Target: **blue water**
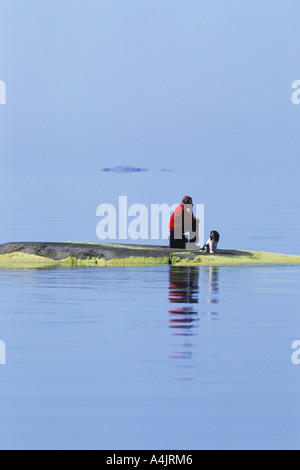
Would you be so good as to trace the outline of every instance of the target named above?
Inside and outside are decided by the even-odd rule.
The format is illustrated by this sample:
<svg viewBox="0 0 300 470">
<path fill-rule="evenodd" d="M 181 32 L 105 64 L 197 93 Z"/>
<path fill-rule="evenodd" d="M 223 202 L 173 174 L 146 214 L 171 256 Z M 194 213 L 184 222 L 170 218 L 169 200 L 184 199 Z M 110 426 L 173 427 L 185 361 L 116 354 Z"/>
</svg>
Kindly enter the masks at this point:
<svg viewBox="0 0 300 470">
<path fill-rule="evenodd" d="M 71 172 L 67 174 L 0 174 L 0 243 L 11 241 L 58 241 L 99 242 L 96 233 L 97 223 L 101 220 L 96 215 L 97 206 L 106 203 L 114 205 L 118 214 L 119 196 L 128 196 L 128 207 L 137 203 L 146 205 L 149 213 L 149 236 L 151 204 L 173 204 L 181 201 L 182 197 L 187 194 L 192 196 L 195 204 L 205 204 L 205 239 L 213 228 L 221 233 L 221 247 L 228 248 L 300 254 L 300 191 L 298 174 L 270 174 L 267 179 L 264 175 L 246 174 L 208 174 L 203 171 L 191 171 L 161 172 L 157 170 L 135 174 L 123 174 L 95 171 L 88 174 L 77 175 Z M 115 241 L 132 242 L 131 240 L 105 240 L 110 242 Z M 149 243 L 149 240 L 138 240 L 139 243 Z M 162 241 L 150 240 L 152 245 Z M 134 219 L 129 217 L 128 222 Z"/>
<path fill-rule="evenodd" d="M 1 414 L 0 441 L 1 448 L 188 449 L 216 448 L 300 448 L 299 418 L 300 367 L 291 363 L 291 344 L 299 335 L 299 310 L 295 308 L 299 301 L 300 267 L 236 268 L 164 268 L 100 268 L 0 271 L 0 284 L 5 293 L 1 298 L 1 334 L 7 345 L 7 366 L 1 366 L 0 410 Z"/>
<path fill-rule="evenodd" d="M 0 340 L 5 341 L 7 350 L 7 365 L 0 365 L 0 449 L 300 449 L 300 366 L 293 365 L 291 344 L 300 338 L 300 266 L 284 266 L 175 268 L 163 266 L 142 268 L 70 268 L 0 270 Z M 50 179 L 25 181 L 3 178 L 1 189 L 1 242 L 31 240 L 68 241 L 96 241 L 96 206 L 103 202 L 110 202 L 112 179 L 118 178 L 118 194 L 125 194 L 126 185 L 124 175 L 109 175 L 106 181 L 100 174 L 98 187 L 94 176 L 90 186 L 80 186 L 76 180 Z M 283 188 L 284 177 L 268 182 L 252 193 L 253 200 L 244 194 L 246 181 L 235 180 L 237 196 L 230 206 L 226 190 L 229 180 L 224 181 L 208 202 L 206 222 L 208 229 L 220 222 L 223 247 L 299 253 L 299 208 L 296 185 L 290 184 L 290 191 L 277 193 L 275 188 Z M 150 175 L 139 175 L 130 195 L 132 202 L 149 203 L 145 184 Z M 158 175 L 156 180 L 162 184 L 156 196 L 164 202 L 168 182 L 172 199 L 176 190 L 169 183 L 176 176 Z M 209 191 L 208 181 L 202 181 L 201 192 Z M 189 184 L 196 190 L 197 182 L 195 177 Z"/>
</svg>

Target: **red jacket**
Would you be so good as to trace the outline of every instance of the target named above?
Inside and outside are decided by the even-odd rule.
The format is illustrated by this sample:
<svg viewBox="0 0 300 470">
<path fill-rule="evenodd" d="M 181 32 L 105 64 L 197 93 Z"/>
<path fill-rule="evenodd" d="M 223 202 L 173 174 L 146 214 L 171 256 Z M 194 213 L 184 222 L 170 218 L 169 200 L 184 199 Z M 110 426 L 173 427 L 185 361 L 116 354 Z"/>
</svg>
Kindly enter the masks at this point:
<svg viewBox="0 0 300 470">
<path fill-rule="evenodd" d="M 175 210 L 172 215 L 170 221 L 169 228 L 170 232 L 174 231 L 175 227 L 183 228 L 182 229 L 183 232 L 185 227 L 189 227 L 189 224 L 192 228 L 192 221 L 196 222 L 196 219 L 193 214 L 192 212 L 188 212 L 186 208 L 185 208 L 183 204 L 180 204 Z"/>
</svg>

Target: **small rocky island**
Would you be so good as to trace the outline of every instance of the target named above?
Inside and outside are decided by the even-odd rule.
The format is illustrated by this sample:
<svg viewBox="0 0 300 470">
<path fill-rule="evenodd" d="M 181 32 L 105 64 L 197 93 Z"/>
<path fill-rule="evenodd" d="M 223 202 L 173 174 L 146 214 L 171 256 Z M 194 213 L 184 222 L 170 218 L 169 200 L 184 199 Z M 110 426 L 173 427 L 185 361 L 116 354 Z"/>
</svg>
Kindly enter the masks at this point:
<svg viewBox="0 0 300 470">
<path fill-rule="evenodd" d="M 198 266 L 226 266 L 264 264 L 300 264 L 300 256 L 233 250 L 220 250 L 215 254 L 202 253 L 198 249 L 192 251 L 173 249 L 165 246 L 145 245 L 110 244 L 42 242 L 13 242 L 0 245 L 0 268 L 18 267 L 51 266 L 145 266 L 153 265 Z"/>
<path fill-rule="evenodd" d="M 165 246 L 145 245 L 93 244 L 83 243 L 62 243 L 26 242 L 21 243 L 16 242 L 14 243 L 8 243 L 0 246 L 0 255 L 11 253 L 23 253 L 30 254 L 47 258 L 54 260 L 60 260 L 71 257 L 83 260 L 89 258 L 105 259 L 109 261 L 114 259 L 118 260 L 132 257 L 149 258 L 154 258 L 171 257 L 176 253 L 181 259 L 194 259 L 196 255 L 206 256 L 210 256 L 206 253 L 202 253 L 198 250 L 192 251 L 173 249 Z M 219 250 L 217 255 L 226 256 L 253 256 L 250 252 L 231 250 Z"/>
</svg>

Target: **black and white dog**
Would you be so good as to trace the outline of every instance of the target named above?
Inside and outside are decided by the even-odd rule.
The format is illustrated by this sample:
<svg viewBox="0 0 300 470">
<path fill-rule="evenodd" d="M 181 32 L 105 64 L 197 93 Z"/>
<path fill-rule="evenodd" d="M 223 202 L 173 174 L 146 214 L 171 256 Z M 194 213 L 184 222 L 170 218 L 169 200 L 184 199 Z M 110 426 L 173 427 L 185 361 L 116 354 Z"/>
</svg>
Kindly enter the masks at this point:
<svg viewBox="0 0 300 470">
<path fill-rule="evenodd" d="M 220 236 L 218 232 L 216 231 L 212 231 L 210 235 L 210 237 L 207 242 L 204 246 L 200 251 L 204 252 L 205 253 L 216 253 L 218 244 L 220 239 Z"/>
</svg>

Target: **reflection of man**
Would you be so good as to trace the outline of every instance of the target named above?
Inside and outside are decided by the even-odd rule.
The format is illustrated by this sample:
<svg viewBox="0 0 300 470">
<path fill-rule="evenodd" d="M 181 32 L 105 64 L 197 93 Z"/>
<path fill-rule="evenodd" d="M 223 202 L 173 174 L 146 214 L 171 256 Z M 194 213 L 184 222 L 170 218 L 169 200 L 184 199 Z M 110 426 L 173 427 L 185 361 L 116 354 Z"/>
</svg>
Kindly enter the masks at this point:
<svg viewBox="0 0 300 470">
<path fill-rule="evenodd" d="M 169 299 L 170 303 L 178 303 L 191 304 L 198 303 L 199 291 L 199 267 L 177 267 L 171 266 L 169 273 Z"/>
<path fill-rule="evenodd" d="M 198 222 L 199 222 L 193 214 L 193 202 L 191 196 L 185 196 L 183 199 L 181 204 L 176 208 L 171 217 L 169 226 L 170 234 L 170 247 L 173 248 L 185 249 L 187 243 L 197 243 Z M 190 240 L 187 239 L 185 235 L 186 231 L 187 232 L 193 233 L 194 237 Z"/>
<path fill-rule="evenodd" d="M 169 273 L 169 301 L 172 305 L 172 309 L 169 310 L 170 318 L 170 328 L 186 329 L 190 329 L 195 327 L 198 320 L 197 314 L 197 310 L 194 309 L 194 304 L 198 304 L 199 300 L 198 298 L 199 294 L 199 267 L 186 267 L 180 268 L 171 266 Z M 188 334 L 182 332 L 178 334 Z M 179 305 L 173 305 L 175 304 L 181 304 Z"/>
</svg>

